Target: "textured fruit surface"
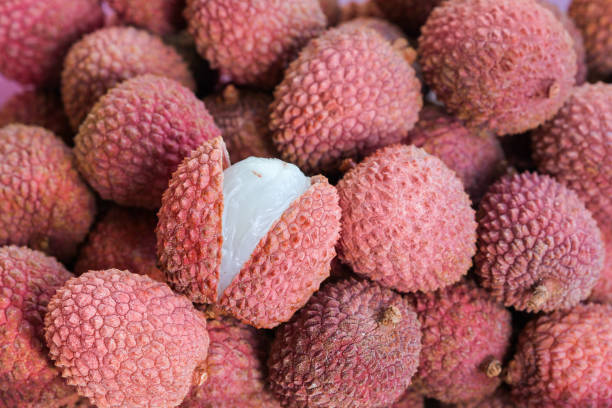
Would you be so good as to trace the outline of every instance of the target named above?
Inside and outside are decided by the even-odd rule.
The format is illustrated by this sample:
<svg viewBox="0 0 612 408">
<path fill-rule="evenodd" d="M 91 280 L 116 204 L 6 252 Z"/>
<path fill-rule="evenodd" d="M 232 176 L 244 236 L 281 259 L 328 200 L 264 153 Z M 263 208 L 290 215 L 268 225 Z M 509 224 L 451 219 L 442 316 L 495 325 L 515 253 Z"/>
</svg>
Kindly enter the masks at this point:
<svg viewBox="0 0 612 408">
<path fill-rule="evenodd" d="M 471 259 L 475 252 L 476 224 L 469 200 L 458 177 L 439 159 L 414 146 L 396 145 L 380 149 L 346 174 L 337 185 L 342 211 L 342 230 L 338 248 L 341 260 L 351 266 L 355 272 L 377 281 L 386 286 L 407 292 L 419 290 L 430 291 L 456 282 L 467 272 L 472 263 Z"/>
<path fill-rule="evenodd" d="M 349 279 L 340 282 L 327 284 L 311 298 L 307 305 L 294 316 L 291 321 L 278 329 L 271 347 L 268 363 L 270 387 L 285 407 L 368 407 L 392 405 L 406 389 L 418 365 L 421 335 L 420 328 L 416 315 L 408 300 L 400 295 L 373 282 Z"/>
<path fill-rule="evenodd" d="M 0 282 L 1 286 L 0 303 L 0 342 L 2 346 L 0 350 L 0 407 L 5 408 L 23 407 L 34 408 L 43 408 L 59 406 L 59 401 L 69 399 L 75 396 L 76 390 L 67 385 L 49 359 L 43 340 L 43 320 L 49 300 L 53 295 L 72 275 L 58 262 L 53 258 L 24 247 L 6 246 L 0 248 Z"/>
<path fill-rule="evenodd" d="M 374 30 L 386 39 L 393 44 L 396 40 L 404 38 L 406 37 L 400 28 L 381 18 L 367 17 L 359 17 L 343 23 L 338 27 L 345 29 L 354 29 L 352 28 L 362 29 L 369 28 Z"/>
<path fill-rule="evenodd" d="M 155 228 L 157 221 L 154 213 L 141 210 L 112 207 L 97 224 L 89 235 L 86 243 L 82 246 L 74 269 L 75 273 L 79 275 L 91 270 L 102 270 L 111 268 L 128 270 L 134 273 L 148 276 L 159 281 L 164 281 L 165 277 L 157 267 Z"/>
<path fill-rule="evenodd" d="M 404 138 L 417 120 L 422 104 L 420 85 L 409 62 L 376 32 L 355 27 L 332 29 L 309 43 L 302 51 L 298 58 L 290 64 L 283 81 L 275 90 L 275 100 L 271 107 L 270 127 L 273 132 L 273 139 L 284 160 L 295 163 L 305 172 L 329 171 L 336 170 L 340 161 L 345 158 L 366 155 L 382 146 L 397 142 Z"/>
<path fill-rule="evenodd" d="M 424 24 L 432 10 L 441 3 L 441 0 L 374 0 L 374 2 L 388 19 L 400 25 L 403 29 L 412 34 L 418 34 L 422 25 Z"/>
<path fill-rule="evenodd" d="M 570 308 L 587 297 L 598 278 L 604 262 L 604 248 L 601 234 L 594 219 L 575 193 L 548 176 L 531 173 L 523 173 L 503 177 L 491 187 L 482 200 L 477 215 L 478 225 L 478 249 L 475 260 L 477 273 L 481 279 L 481 284 L 490 290 L 495 299 L 518 310 L 533 312 Z"/>
<path fill-rule="evenodd" d="M 461 121 L 445 113 L 442 109 L 431 106 L 427 106 L 421 111 L 418 122 L 405 140 L 405 142 L 422 148 L 429 153 L 441 159 L 461 180 L 466 190 L 474 202 L 478 201 L 486 191 L 488 187 L 501 173 L 504 154 L 500 144 L 495 136 L 487 132 L 474 132 L 465 127 Z"/>
<path fill-rule="evenodd" d="M 612 1 L 608 0 L 572 0 L 568 13 L 582 33 L 587 56 L 587 63 L 590 71 L 596 76 L 609 78 L 612 74 Z"/>
<path fill-rule="evenodd" d="M 326 24 L 326 18 L 322 11 L 318 0 L 264 0 L 246 2 L 242 0 L 187 0 L 186 16 L 190 32 L 194 38 L 200 55 L 209 61 L 212 67 L 219 70 L 225 81 L 240 84 L 250 84 L 270 89 L 279 82 L 286 65 L 309 40 L 322 32 Z"/>
<path fill-rule="evenodd" d="M 267 93 L 243 90 L 239 90 L 230 84 L 224 90 L 222 94 L 209 96 L 204 99 L 204 103 L 213 117 L 215 122 L 220 129 L 232 163 L 245 159 L 251 156 L 260 157 L 274 157 L 278 155 L 272 142 L 272 138 L 268 126 L 269 113 L 268 108 L 273 98 Z"/>
<path fill-rule="evenodd" d="M 77 245 L 85 238 L 95 214 L 95 200 L 93 195 L 79 176 L 73 164 L 74 158 L 69 148 L 52 133 L 42 128 L 19 125 L 10 125 L 0 129 L 0 245 L 10 244 L 26 245 L 58 257 L 63 260 L 68 260 L 75 254 Z"/>
<path fill-rule="evenodd" d="M 194 80 L 185 63 L 173 47 L 164 44 L 158 37 L 145 31 L 129 27 L 112 27 L 100 30 L 87 36 L 72 46 L 65 60 L 62 75 L 62 99 L 72 127 L 76 130 L 94 105 L 108 90 L 127 79 L 146 74 L 151 74 L 171 78 L 191 89 L 195 88 Z"/>
<path fill-rule="evenodd" d="M 162 194 L 167 187 L 170 177 L 184 158 L 206 140 L 221 135 L 219 130 L 202 102 L 188 89 L 172 79 L 150 75 L 143 75 L 126 81 L 111 90 L 98 101 L 81 126 L 75 140 L 75 153 L 80 171 L 92 187 L 104 198 L 125 206 L 135 206 L 153 209 L 160 206 Z"/>
<path fill-rule="evenodd" d="M 591 295 L 589 299 L 593 301 L 612 304 L 612 235 L 604 238 L 606 249 L 606 259 L 598 281 L 593 288 Z"/>
<path fill-rule="evenodd" d="M 144 276 L 114 269 L 88 272 L 67 282 L 50 301 L 45 319 L 45 337 L 52 358 L 70 384 L 76 386 L 80 395 L 86 396 L 100 408 L 111 407 L 169 407 L 179 405 L 187 394 L 192 384 L 199 384 L 202 379 L 209 341 L 204 315 L 195 309 L 185 297 L 174 294 L 168 286 Z"/>
<path fill-rule="evenodd" d="M 442 404 L 442 408 L 517 408 L 517 406 L 514 402 L 508 389 L 502 385 L 503 386 L 498 387 L 495 392 L 479 401 L 456 404 Z"/>
<path fill-rule="evenodd" d="M 401 398 L 388 408 L 424 408 L 425 404 L 424 397 L 413 389 L 414 388 L 410 388 L 400 397 Z"/>
<path fill-rule="evenodd" d="M 569 311 L 556 311 L 548 315 L 543 315 L 528 323 L 519 336 L 516 355 L 509 364 L 506 381 L 512 386 L 512 394 L 519 406 L 534 407 L 546 407 L 561 406 L 570 408 L 587 407 L 602 408 L 610 406 L 612 399 L 612 305 L 582 304 Z"/>
<path fill-rule="evenodd" d="M 103 22 L 103 15 L 98 0 L 3 0 L 0 4 L 0 51 L 0 73 L 19 82 L 26 84 L 40 85 L 58 80 L 64 56 L 73 42 L 78 40 L 80 36 L 101 26 Z"/>
<path fill-rule="evenodd" d="M 181 28 L 185 24 L 182 15 L 186 0 L 107 0 L 109 4 L 117 14 L 120 20 L 123 22 L 141 27 L 159 35 L 171 33 Z"/>
<path fill-rule="evenodd" d="M 415 388 L 427 396 L 448 403 L 455 403 L 478 400 L 494 392 L 501 382 L 498 376 L 505 355 L 510 345 L 510 338 L 512 331 L 510 312 L 492 300 L 486 291 L 468 280 L 429 294 L 418 293 L 414 296 L 415 308 L 421 324 L 423 334 L 419 368 L 413 381 Z"/>
<path fill-rule="evenodd" d="M 499 135 L 519 133 L 536 127 L 554 115 L 568 97 L 577 71 L 576 58 L 571 37 L 560 22 L 550 11 L 530 0 L 459 0 L 444 3 L 433 11 L 423 28 L 419 43 L 419 57 L 425 80 L 449 111 L 470 126 L 487 128 Z"/>
</svg>

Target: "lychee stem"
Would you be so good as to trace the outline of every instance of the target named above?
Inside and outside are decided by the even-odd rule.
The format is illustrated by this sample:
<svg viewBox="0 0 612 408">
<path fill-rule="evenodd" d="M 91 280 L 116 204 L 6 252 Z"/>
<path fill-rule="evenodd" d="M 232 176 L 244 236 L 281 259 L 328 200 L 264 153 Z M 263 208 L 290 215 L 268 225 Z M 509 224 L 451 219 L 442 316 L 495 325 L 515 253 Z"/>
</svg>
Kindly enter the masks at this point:
<svg viewBox="0 0 612 408">
<path fill-rule="evenodd" d="M 192 381 L 192 386 L 201 386 L 207 379 L 207 366 L 206 361 L 204 361 L 199 363 L 196 367 L 193 372 Z"/>
<path fill-rule="evenodd" d="M 238 90 L 235 86 L 230 84 L 230 85 L 226 86 L 224 90 L 223 91 L 223 102 L 228 106 L 234 105 L 238 102 L 239 98 L 239 94 L 240 94 Z"/>
<path fill-rule="evenodd" d="M 394 325 L 400 322 L 402 318 L 400 310 L 396 307 L 395 306 L 391 306 L 384 310 L 383 316 L 380 322 L 381 324 L 386 326 L 390 325 Z"/>
<path fill-rule="evenodd" d="M 490 361 L 486 367 L 485 371 L 486 375 L 490 378 L 498 377 L 501 374 L 502 370 L 502 365 L 500 361 L 496 359 L 494 359 Z"/>
<path fill-rule="evenodd" d="M 534 290 L 530 298 L 527 303 L 527 311 L 535 311 L 540 309 L 546 302 L 550 298 L 550 293 L 548 289 L 545 285 L 538 285 Z"/>
</svg>

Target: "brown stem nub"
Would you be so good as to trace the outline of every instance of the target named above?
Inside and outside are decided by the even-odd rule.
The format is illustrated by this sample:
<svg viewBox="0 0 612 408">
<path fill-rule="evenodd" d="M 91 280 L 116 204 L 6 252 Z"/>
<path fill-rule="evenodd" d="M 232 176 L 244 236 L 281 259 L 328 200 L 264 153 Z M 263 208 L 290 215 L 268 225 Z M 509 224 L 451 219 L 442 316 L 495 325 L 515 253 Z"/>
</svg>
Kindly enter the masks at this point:
<svg viewBox="0 0 612 408">
<path fill-rule="evenodd" d="M 354 158 L 345 158 L 347 159 L 343 159 L 338 168 L 341 173 L 345 173 L 354 168 L 358 164 L 352 159 Z"/>
<path fill-rule="evenodd" d="M 395 306 L 389 306 L 383 313 L 383 315 L 380 323 L 386 326 L 390 325 L 394 325 L 400 322 L 402 318 L 400 310 Z"/>
<path fill-rule="evenodd" d="M 485 371 L 486 375 L 490 378 L 498 377 L 501 374 L 502 370 L 502 365 L 500 361 L 496 359 L 492 359 L 487 365 Z"/>
<path fill-rule="evenodd" d="M 530 298 L 527 303 L 527 311 L 533 312 L 534 311 L 539 311 L 540 309 L 546 302 L 550 297 L 550 292 L 545 285 L 538 285 L 534 290 Z"/>
<path fill-rule="evenodd" d="M 238 102 L 239 98 L 239 91 L 235 86 L 230 84 L 231 85 L 226 86 L 224 90 L 223 91 L 223 100 L 225 104 L 229 106 L 234 105 Z"/>
<path fill-rule="evenodd" d="M 196 367 L 193 372 L 192 381 L 192 386 L 201 386 L 206 381 L 208 376 L 207 373 L 207 367 L 206 360 L 204 361 L 199 363 Z"/>
</svg>

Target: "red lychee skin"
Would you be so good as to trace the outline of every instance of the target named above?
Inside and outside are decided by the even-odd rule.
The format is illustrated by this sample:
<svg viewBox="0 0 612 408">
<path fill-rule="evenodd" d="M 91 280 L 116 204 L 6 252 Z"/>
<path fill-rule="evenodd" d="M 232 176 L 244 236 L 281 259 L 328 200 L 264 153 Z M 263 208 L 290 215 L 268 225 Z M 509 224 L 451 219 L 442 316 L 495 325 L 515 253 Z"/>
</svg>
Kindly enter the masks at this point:
<svg viewBox="0 0 612 408">
<path fill-rule="evenodd" d="M 265 88 L 272 88 L 281 80 L 283 71 L 286 65 L 310 39 L 320 34 L 326 26 L 326 19 L 317 0 L 286 1 L 268 0 L 253 2 L 245 2 L 241 0 L 187 0 L 185 15 L 188 22 L 189 31 L 194 38 L 199 54 L 210 62 L 212 68 L 218 69 L 224 81 L 244 85 L 252 85 Z"/>
<path fill-rule="evenodd" d="M 612 304 L 612 236 L 604 237 L 606 252 L 604 266 L 601 272 L 599 279 L 593 288 L 589 299 L 592 301 Z"/>
<path fill-rule="evenodd" d="M 405 140 L 405 142 L 422 148 L 429 153 L 441 159 L 461 180 L 466 190 L 474 202 L 478 202 L 489 186 L 502 173 L 504 154 L 500 144 L 495 136 L 487 132 L 475 132 L 467 129 L 461 121 L 445 113 L 442 109 L 432 106 L 427 106 L 421 111 L 418 122 Z"/>
<path fill-rule="evenodd" d="M 200 383 L 207 354 L 209 340 L 204 315 L 195 309 L 185 297 L 174 294 L 167 285 L 153 280 L 148 277 L 114 269 L 102 271 L 92 271 L 70 280 L 51 299 L 45 319 L 45 337 L 51 357 L 69 383 L 76 386 L 80 395 L 87 396 L 98 408 L 143 406 L 152 407 L 171 407 L 179 405 L 187 394 L 192 384 Z"/>
<path fill-rule="evenodd" d="M 123 22 L 147 29 L 147 30 L 159 35 L 163 35 L 172 33 L 178 30 L 185 25 L 182 14 L 185 4 L 185 0 L 106 0 L 117 14 L 118 18 Z"/>
<path fill-rule="evenodd" d="M 547 315 L 541 315 L 536 319 L 528 323 L 519 336 L 516 355 L 509 364 L 506 380 L 512 387 L 512 394 L 518 407 L 565 407 L 570 408 L 587 407 L 600 408 L 609 407 L 612 400 L 612 305 L 581 304 L 568 311 L 556 311 Z"/>
<path fill-rule="evenodd" d="M 608 0 L 572 0 L 569 9 L 569 14 L 581 32 L 583 37 L 586 50 L 589 73 L 596 77 L 609 78 L 612 74 L 612 1 Z"/>
<path fill-rule="evenodd" d="M 275 100 L 271 107 L 270 127 L 273 132 L 273 139 L 284 160 L 292 162 L 308 173 L 323 171 L 331 172 L 337 169 L 342 159 L 364 156 L 383 146 L 398 142 L 404 138 L 417 120 L 422 105 L 421 86 L 409 61 L 376 31 L 350 27 L 333 29 L 309 43 L 287 69 L 284 80 L 275 90 Z"/>
<path fill-rule="evenodd" d="M 424 398 L 421 394 L 417 392 L 411 387 L 401 396 L 401 398 L 388 408 L 425 408 L 425 403 Z"/>
<path fill-rule="evenodd" d="M 553 116 L 566 100 L 574 83 L 577 67 L 573 41 L 559 20 L 548 10 L 531 0 L 459 0 L 443 3 L 433 11 L 422 29 L 418 52 L 425 80 L 449 111 L 472 128 L 486 128 L 499 135 L 520 133 L 538 126 Z"/>
<path fill-rule="evenodd" d="M 352 27 L 364 29 L 367 28 L 374 30 L 386 39 L 392 44 L 399 39 L 406 39 L 405 35 L 400 28 L 381 18 L 367 17 L 359 17 L 343 23 L 338 27 L 345 29 Z"/>
<path fill-rule="evenodd" d="M 95 198 L 79 176 L 74 165 L 74 158 L 69 148 L 52 133 L 42 128 L 22 125 L 10 125 L 0 129 L 0 245 L 12 244 L 29 246 L 55 256 L 63 260 L 69 260 L 76 252 L 76 247 L 85 237 L 94 218 L 95 212 Z"/>
<path fill-rule="evenodd" d="M 276 157 L 278 154 L 272 142 L 272 138 L 268 126 L 269 113 L 268 109 L 273 97 L 266 93 L 236 89 L 233 85 L 228 85 L 220 95 L 212 95 L 204 98 L 204 103 L 213 117 L 215 122 L 220 129 L 232 163 L 238 162 L 251 156 L 260 157 Z"/>
<path fill-rule="evenodd" d="M 474 402 L 455 404 L 441 404 L 441 408 L 517 408 L 517 406 L 512 399 L 510 392 L 502 385 L 496 389 L 495 393 L 486 397 L 480 401 Z"/>
<path fill-rule="evenodd" d="M 231 284 L 227 287 L 217 303 L 217 291 L 221 258 L 222 236 L 221 225 L 223 205 L 222 189 L 223 171 L 228 164 L 224 158 L 224 145 L 220 137 L 205 143 L 185 159 L 173 176 L 163 197 L 156 231 L 158 257 L 167 280 L 175 291 L 186 294 L 193 302 L 213 304 L 244 322 L 259 328 L 271 328 L 290 319 L 294 312 L 304 305 L 310 296 L 329 275 L 330 263 L 335 255 L 334 247 L 338 239 L 340 226 L 340 211 L 336 189 L 322 176 L 311 177 L 311 186 L 304 194 L 294 201 L 264 236 Z"/>
<path fill-rule="evenodd" d="M 487 292 L 468 280 L 429 294 L 418 294 L 414 296 L 415 306 L 421 325 L 423 335 L 419 369 L 413 381 L 415 389 L 427 396 L 448 403 L 455 403 L 478 400 L 493 393 L 500 383 L 499 372 L 487 372 L 497 364 L 501 368 L 501 363 L 510 345 L 510 337 L 512 333 L 511 316 L 510 312 L 492 300 Z"/>
<path fill-rule="evenodd" d="M 98 223 L 89 235 L 86 243 L 82 246 L 76 263 L 74 267 L 74 272 L 79 275 L 91 270 L 101 270 L 113 268 L 129 270 L 137 274 L 146 275 L 157 281 L 165 281 L 165 277 L 157 267 L 155 229 L 157 221 L 155 214 L 147 211 L 117 207 L 112 207 L 108 212 Z"/>
<path fill-rule="evenodd" d="M 481 277 L 481 284 L 490 290 L 493 297 L 507 306 L 511 306 L 518 310 L 533 312 L 570 308 L 587 297 L 598 278 L 604 262 L 604 248 L 601 234 L 594 219 L 575 193 L 548 176 L 531 173 L 524 173 L 505 176 L 493 185 L 482 199 L 477 215 L 478 225 L 478 251 L 475 258 L 476 272 Z"/>
<path fill-rule="evenodd" d="M 50 298 L 72 275 L 58 262 L 53 258 L 24 247 L 6 246 L 0 248 L 0 281 L 2 289 L 0 312 L 0 382 L 0 407 L 5 408 L 23 407 L 34 408 L 44 408 L 59 407 L 61 403 L 77 398 L 75 389 L 67 385 L 49 359 L 42 339 L 44 315 Z"/>
<path fill-rule="evenodd" d="M 326 285 L 311 298 L 307 305 L 294 316 L 291 321 L 278 329 L 271 347 L 268 363 L 270 387 L 284 407 L 375 407 L 392 405 L 407 388 L 418 365 L 421 335 L 418 319 L 409 301 L 400 295 L 373 282 L 349 279 Z"/>
<path fill-rule="evenodd" d="M 418 35 L 421 27 L 424 24 L 432 10 L 442 2 L 441 0 L 374 0 L 374 2 L 388 19 L 400 25 L 405 30 L 411 34 Z"/>
<path fill-rule="evenodd" d="M 160 207 L 162 195 L 172 174 L 185 157 L 205 141 L 221 134 L 203 103 L 187 88 L 172 79 L 149 75 L 143 75 L 126 81 L 111 90 L 98 101 L 81 126 L 75 140 L 75 153 L 80 171 L 88 182 L 104 199 L 111 200 L 121 205 L 132 206 L 154 209 Z"/>
<path fill-rule="evenodd" d="M 58 80 L 63 59 L 71 44 L 84 34 L 94 30 L 103 24 L 103 13 L 97 0 L 3 0 L 0 4 L 0 49 L 2 53 L 0 59 L 0 73 L 21 83 L 38 86 Z"/>
<path fill-rule="evenodd" d="M 62 74 L 62 99 L 72 127 L 76 130 L 97 101 L 109 90 L 121 82 L 140 75 L 149 74 L 161 76 L 176 80 L 191 90 L 195 89 L 195 82 L 186 64 L 174 48 L 163 43 L 161 39 L 150 33 L 130 27 L 110 27 L 95 32 L 86 36 L 72 46 L 66 57 Z"/>
<path fill-rule="evenodd" d="M 337 185 L 342 211 L 342 231 L 338 246 L 340 259 L 349 265 L 357 273 L 379 282 L 385 286 L 404 292 L 435 290 L 458 281 L 471 267 L 471 259 L 476 250 L 476 224 L 470 202 L 458 177 L 439 159 L 414 146 L 394 145 L 379 150 L 347 173 Z"/>
</svg>

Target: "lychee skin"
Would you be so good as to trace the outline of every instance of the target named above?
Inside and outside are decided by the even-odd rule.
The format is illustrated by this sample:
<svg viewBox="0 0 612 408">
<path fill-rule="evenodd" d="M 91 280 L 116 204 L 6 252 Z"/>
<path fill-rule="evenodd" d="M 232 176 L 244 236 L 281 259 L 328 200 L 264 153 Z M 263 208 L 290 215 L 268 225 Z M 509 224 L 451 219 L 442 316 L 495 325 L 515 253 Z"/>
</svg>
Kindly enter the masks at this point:
<svg viewBox="0 0 612 408">
<path fill-rule="evenodd" d="M 594 219 L 575 193 L 548 176 L 531 173 L 524 173 L 506 176 L 493 184 L 482 200 L 477 214 L 478 226 L 478 251 L 475 258 L 476 272 L 481 277 L 481 284 L 490 290 L 495 299 L 518 310 L 533 312 L 571 308 L 589 295 L 598 278 L 604 262 L 604 248 L 601 234 Z"/>
<path fill-rule="evenodd" d="M 210 62 L 212 68 L 219 70 L 222 78 L 226 81 L 242 85 L 252 85 L 262 88 L 273 88 L 280 80 L 285 66 L 309 40 L 320 34 L 325 28 L 326 20 L 318 0 L 288 0 L 284 1 L 268 0 L 253 2 L 245 2 L 241 0 L 187 0 L 185 16 L 188 21 L 189 31 L 194 38 L 200 55 Z"/>
<path fill-rule="evenodd" d="M 355 28 L 360 29 L 372 29 L 374 30 L 392 44 L 398 39 L 402 39 L 406 40 L 406 36 L 399 27 L 382 18 L 366 17 L 359 17 L 345 22 L 338 26 L 339 28 L 346 29 L 351 29 Z"/>
<path fill-rule="evenodd" d="M 117 14 L 120 20 L 123 22 L 147 29 L 147 30 L 159 35 L 163 35 L 172 33 L 178 30 L 185 25 L 182 15 L 186 0 L 107 0 L 109 4 Z"/>
<path fill-rule="evenodd" d="M 599 279 L 593 288 L 589 300 L 592 301 L 612 304 L 612 236 L 604 238 L 606 249 L 606 259 Z"/>
<path fill-rule="evenodd" d="M 284 79 L 274 92 L 275 100 L 271 107 L 270 127 L 273 132 L 273 139 L 284 160 L 294 163 L 307 173 L 336 171 L 342 159 L 362 157 L 383 146 L 398 142 L 404 138 L 417 120 L 422 105 L 421 86 L 410 63 L 392 45 L 376 32 L 358 27 L 331 29 L 309 43 L 287 69 Z"/>
<path fill-rule="evenodd" d="M 486 397 L 480 401 L 446 405 L 447 404 L 442 404 L 442 408 L 517 408 L 517 406 L 512 399 L 510 392 L 507 388 L 503 386 L 498 387 L 494 393 Z"/>
<path fill-rule="evenodd" d="M 204 105 L 190 90 L 172 79 L 149 75 L 144 75 L 127 80 L 109 91 L 93 108 L 80 128 L 75 140 L 75 153 L 81 173 L 102 198 L 127 206 L 134 206 L 154 209 L 160 207 L 162 195 L 172 174 L 184 158 L 206 140 L 219 136 L 220 132 Z"/>
<path fill-rule="evenodd" d="M 468 127 L 488 129 L 499 135 L 520 133 L 538 126 L 554 115 L 566 100 L 574 83 L 577 68 L 572 39 L 559 20 L 548 10 L 531 0 L 461 0 L 443 3 L 434 9 L 422 30 L 418 52 L 425 80 L 450 112 L 466 122 Z"/>
<path fill-rule="evenodd" d="M 569 408 L 588 407 L 602 408 L 609 407 L 612 400 L 612 368 L 610 364 L 612 360 L 612 305 L 581 304 L 570 310 L 541 315 L 536 319 L 528 323 L 519 336 L 516 355 L 509 364 L 506 380 L 512 387 L 512 393 L 517 406 L 534 407 L 546 407 L 561 406 Z"/>
<path fill-rule="evenodd" d="M 103 13 L 97 0 L 3 0 L 0 4 L 0 14 L 3 18 L 0 22 L 0 73 L 7 77 L 24 84 L 39 86 L 59 79 L 63 59 L 71 44 L 84 34 L 94 30 L 103 24 Z"/>
<path fill-rule="evenodd" d="M 110 27 L 95 32 L 86 36 L 72 46 L 65 59 L 62 74 L 62 99 L 72 127 L 76 130 L 97 101 L 109 90 L 121 82 L 140 75 L 151 74 L 173 79 L 190 89 L 195 90 L 195 82 L 186 64 L 174 48 L 163 43 L 161 39 L 150 33 L 130 27 Z"/>
<path fill-rule="evenodd" d="M 388 408 L 425 408 L 425 403 L 423 395 L 414 390 L 412 386 L 409 389 L 405 391 L 398 401 L 397 401 L 392 405 Z"/>
<path fill-rule="evenodd" d="M 169 287 L 146 276 L 111 269 L 103 271 L 92 271 L 70 280 L 51 299 L 45 319 L 45 337 L 52 358 L 70 384 L 76 386 L 80 395 L 87 396 L 98 408 L 143 406 L 152 407 L 171 407 L 179 405 L 193 384 L 201 381 L 209 343 L 205 318 L 186 298 L 174 294 Z"/>
<path fill-rule="evenodd" d="M 458 281 L 471 267 L 471 259 L 475 252 L 476 226 L 474 211 L 459 179 L 441 160 L 414 146 L 394 145 L 379 150 L 347 173 L 337 185 L 342 211 L 342 231 L 338 246 L 340 259 L 352 267 L 355 272 L 402 292 L 423 291 L 432 291 Z"/>
<path fill-rule="evenodd" d="M 42 341 L 44 315 L 50 298 L 72 275 L 58 262 L 53 258 L 24 247 L 6 246 L 0 248 L 0 283 L 2 291 L 0 313 L 2 317 L 0 324 L 0 399 L 0 408 L 27 407 L 49 408 L 59 406 L 61 401 L 67 402 L 72 399 L 77 399 L 76 390 L 66 384 L 47 356 L 47 351 Z"/>
<path fill-rule="evenodd" d="M 581 32 L 583 37 L 586 50 L 589 71 L 594 77 L 609 78 L 612 74 L 612 1 L 608 0 L 572 0 L 569 9 L 569 14 Z"/>
<path fill-rule="evenodd" d="M 75 255 L 76 247 L 85 237 L 94 218 L 95 212 L 95 198 L 79 176 L 74 165 L 74 158 L 69 148 L 52 133 L 42 128 L 22 125 L 10 125 L 0 129 L 0 245 L 12 244 L 29 246 L 55 256 L 63 260 L 69 260 Z"/>
<path fill-rule="evenodd" d="M 280 400 L 283 407 L 361 407 L 390 406 L 405 392 L 418 365 L 421 335 L 420 328 L 415 312 L 408 300 L 400 295 L 373 282 L 349 279 L 326 285 L 311 298 L 306 306 L 295 315 L 292 320 L 278 329 L 271 347 L 268 363 L 270 387 Z"/>
<path fill-rule="evenodd" d="M 512 333 L 511 316 L 509 311 L 491 299 L 488 293 L 471 282 L 465 281 L 429 294 L 418 293 L 414 296 L 415 306 L 421 325 L 423 335 L 419 369 L 414 379 L 414 388 L 427 396 L 448 403 L 456 403 L 479 400 L 493 393 L 501 382 L 496 372 L 487 372 L 497 364 L 500 368 L 510 344 L 510 337 Z"/>
</svg>

